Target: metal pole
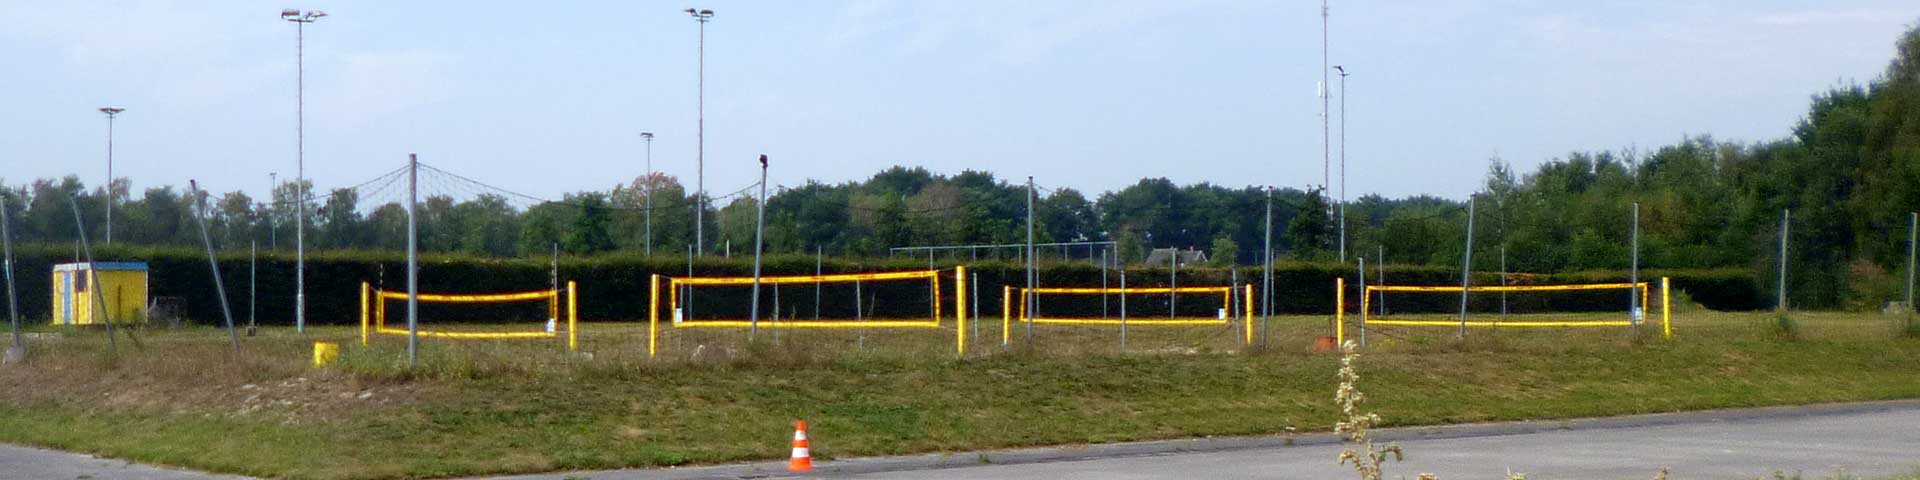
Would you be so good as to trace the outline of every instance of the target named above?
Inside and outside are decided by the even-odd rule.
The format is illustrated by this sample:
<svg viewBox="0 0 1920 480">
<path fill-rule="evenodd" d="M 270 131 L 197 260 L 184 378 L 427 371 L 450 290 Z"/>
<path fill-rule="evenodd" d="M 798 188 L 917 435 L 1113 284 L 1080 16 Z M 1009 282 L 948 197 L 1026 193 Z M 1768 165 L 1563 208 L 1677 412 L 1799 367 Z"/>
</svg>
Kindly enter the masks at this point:
<svg viewBox="0 0 1920 480">
<path fill-rule="evenodd" d="M 646 169 L 644 199 L 645 216 L 644 253 L 645 257 L 651 257 L 652 237 L 651 231 L 653 207 L 652 203 L 653 171 L 651 164 L 651 144 L 654 138 L 653 133 L 643 131 L 642 136 L 645 140 L 646 162 Z"/>
<path fill-rule="evenodd" d="M 198 189 L 196 180 L 190 180 L 189 200 L 194 204 L 194 218 L 199 228 L 208 257 L 210 269 L 226 327 L 229 332 L 231 348 L 237 354 L 239 349 L 238 338 L 217 261 L 205 223 L 205 208 Z"/>
<path fill-rule="evenodd" d="M 297 33 L 296 52 L 297 79 L 296 98 L 297 120 L 296 139 L 297 168 L 296 172 L 295 193 L 297 204 L 296 237 L 296 332 L 304 334 L 305 304 L 304 277 L 304 241 L 305 207 L 307 196 L 304 174 L 304 25 L 313 19 L 295 19 Z"/>
<path fill-rule="evenodd" d="M 114 141 L 114 121 L 119 110 L 111 107 L 99 109 L 106 114 L 109 120 L 107 162 L 107 182 L 103 188 L 105 199 L 104 207 L 105 213 L 105 244 L 111 244 L 113 240 L 113 228 L 112 215 L 114 195 L 113 191 Z"/>
<path fill-rule="evenodd" d="M 1264 236 L 1263 273 L 1261 289 L 1262 301 L 1262 329 L 1261 344 L 1266 344 L 1269 337 L 1272 296 L 1271 290 L 1273 265 L 1272 236 L 1273 231 L 1272 224 L 1272 212 L 1273 188 L 1268 186 L 1267 190 L 1264 223 Z"/>
<path fill-rule="evenodd" d="M 1377 245 L 1377 255 L 1376 259 L 1377 279 L 1378 284 L 1382 285 L 1386 285 L 1385 274 L 1384 245 Z M 1385 316 L 1387 311 L 1385 299 L 1386 299 L 1384 290 L 1380 295 L 1378 312 L 1381 316 Z"/>
<path fill-rule="evenodd" d="M 1339 254 L 1342 262 L 1346 261 L 1347 231 L 1346 233 L 1347 221 L 1344 211 L 1346 204 L 1345 188 L 1346 172 L 1346 156 L 1345 146 L 1346 118 L 1347 113 L 1345 107 L 1346 80 L 1349 73 L 1341 66 L 1333 66 L 1340 74 L 1340 94 L 1342 98 L 1339 107 L 1339 112 L 1342 117 L 1339 144 L 1341 151 L 1340 162 L 1341 180 L 1339 184 L 1340 188 L 1340 205 L 1339 209 L 1340 223 L 1340 243 Z"/>
<path fill-rule="evenodd" d="M 1171 248 L 1172 254 L 1170 257 L 1170 280 L 1168 296 L 1169 296 L 1169 319 L 1177 318 L 1177 298 L 1174 292 L 1177 288 L 1177 275 L 1180 252 L 1177 246 Z"/>
<path fill-rule="evenodd" d="M 1127 347 L 1127 320 L 1126 301 L 1127 297 L 1126 293 L 1127 287 L 1126 273 L 1124 269 L 1121 269 L 1119 274 L 1120 290 L 1120 310 L 1119 314 L 1120 320 L 1120 343 L 1121 351 L 1124 352 Z"/>
<path fill-rule="evenodd" d="M 97 272 L 91 251 L 91 246 L 87 240 L 84 222 L 81 217 L 79 207 L 75 198 L 70 195 L 69 200 L 75 220 L 79 239 L 79 244 L 83 253 L 88 277 L 87 281 L 91 287 L 95 303 L 100 309 L 109 341 L 109 354 L 113 354 L 116 350 L 116 342 L 110 308 L 108 309 L 100 292 Z"/>
<path fill-rule="evenodd" d="M 1321 115 L 1323 122 L 1323 182 L 1319 185 L 1323 188 L 1330 186 L 1330 166 L 1329 103 L 1329 89 L 1328 34 L 1328 25 L 1329 9 L 1327 0 L 1322 0 L 1322 64 L 1321 68 L 1322 76 L 1319 95 L 1322 100 L 1322 110 Z"/>
<path fill-rule="evenodd" d="M 1108 275 L 1107 252 L 1104 248 L 1101 253 L 1102 297 L 1102 319 L 1109 318 L 1108 301 L 1108 296 L 1107 287 L 1109 284 Z"/>
<path fill-rule="evenodd" d="M 1631 253 L 1629 292 L 1630 322 L 1634 329 L 1638 329 L 1643 307 L 1639 302 L 1639 295 L 1640 291 L 1638 277 L 1639 244 L 1638 236 L 1639 202 L 1633 202 L 1632 207 L 1632 221 L 1630 233 Z"/>
<path fill-rule="evenodd" d="M 1027 205 L 1027 245 L 1024 252 L 1026 263 L 1026 284 L 1027 292 L 1031 292 L 1035 285 L 1034 244 L 1034 213 L 1033 208 L 1035 193 L 1033 177 L 1029 175 L 1026 195 Z M 1031 320 L 1037 313 L 1037 295 L 1027 293 L 1023 295 L 1026 303 L 1026 340 L 1028 348 L 1032 348 L 1033 342 L 1033 324 Z"/>
<path fill-rule="evenodd" d="M 823 263 L 823 247 L 816 246 L 816 261 L 815 300 L 813 320 L 819 320 L 820 316 L 821 300 L 821 282 L 819 278 L 823 273 L 822 265 Z"/>
<path fill-rule="evenodd" d="M 754 281 L 752 291 L 750 323 L 750 340 L 757 331 L 758 327 L 762 265 L 762 246 L 764 242 L 764 216 L 766 201 L 766 178 L 768 166 L 768 157 L 763 154 L 758 157 L 761 168 L 760 191 L 760 196 L 757 207 L 755 241 L 753 248 L 754 255 L 753 272 Z"/>
<path fill-rule="evenodd" d="M 1778 284 L 1776 310 L 1780 312 L 1785 312 L 1787 307 L 1787 286 L 1786 282 L 1788 263 L 1787 259 L 1788 249 L 1788 240 L 1790 233 L 1790 209 L 1783 209 L 1783 214 L 1780 232 Z"/>
<path fill-rule="evenodd" d="M 277 172 L 270 172 L 270 187 L 268 196 L 269 202 L 269 208 L 267 216 L 268 223 L 269 243 L 270 250 L 277 249 L 277 217 L 280 206 L 279 202 L 273 198 L 278 185 L 277 178 Z"/>
<path fill-rule="evenodd" d="M 1508 286 L 1507 255 L 1507 247 L 1503 243 L 1500 247 L 1500 283 L 1502 287 Z M 1503 322 L 1509 313 L 1508 304 L 1508 296 L 1506 290 L 1501 290 L 1501 305 L 1500 318 Z"/>
<path fill-rule="evenodd" d="M 257 240 L 250 242 L 250 257 L 249 294 L 249 317 L 247 333 L 249 337 L 256 336 L 257 330 Z"/>
<path fill-rule="evenodd" d="M 407 211 L 408 215 L 407 236 L 407 285 L 408 365 L 410 369 L 417 367 L 418 333 L 417 323 L 418 291 L 417 276 L 418 272 L 417 257 L 417 179 L 418 163 L 416 154 L 409 154 L 408 177 L 409 178 Z"/>
<path fill-rule="evenodd" d="M 1920 213 L 1910 213 L 1909 266 L 1906 285 L 1905 296 L 1907 307 L 1907 326 L 1911 330 L 1914 311 L 1914 290 L 1916 259 L 1916 243 L 1920 243 Z M 0 204 L 0 208 L 4 208 L 3 204 Z"/>
<path fill-rule="evenodd" d="M 980 338 L 979 330 L 980 326 L 979 316 L 978 273 L 970 273 L 969 283 L 970 305 L 970 320 L 972 324 L 972 330 L 971 335 L 976 339 Z"/>
<path fill-rule="evenodd" d="M 693 318 L 691 314 L 693 305 L 693 289 L 691 285 L 684 285 L 685 291 L 683 298 L 685 299 L 682 303 L 682 319 L 689 320 Z M 693 261 L 695 254 L 695 247 L 692 245 L 688 245 L 687 268 L 687 277 L 692 279 L 694 272 L 693 265 Z"/>
<path fill-rule="evenodd" d="M 1472 252 L 1473 223 L 1474 223 L 1476 199 L 1470 196 L 1466 235 L 1463 253 L 1462 278 L 1462 287 L 1459 310 L 1459 317 L 1460 323 L 1458 337 L 1463 341 L 1466 331 L 1468 296 L 1470 285 L 1470 271 Z"/>
<path fill-rule="evenodd" d="M 688 8 L 688 13 L 692 14 L 699 24 L 698 63 L 698 83 L 697 106 L 698 110 L 697 131 L 697 189 L 695 209 L 696 213 L 696 254 L 704 255 L 704 207 L 705 203 L 704 188 L 704 27 L 712 15 L 711 10 L 696 11 Z"/>
<path fill-rule="evenodd" d="M 11 321 L 12 332 L 11 345 L 5 356 L 9 363 L 24 360 L 25 352 L 25 346 L 20 329 L 20 324 L 17 306 L 17 293 L 15 289 L 13 273 L 13 257 L 11 249 L 10 218 L 7 212 L 6 200 L 4 195 L 0 195 L 0 246 L 4 246 L 4 270 L 7 287 L 9 317 Z"/>
<path fill-rule="evenodd" d="M 1367 290 L 1367 280 L 1364 254 L 1362 253 L 1355 256 L 1358 264 L 1357 270 L 1359 282 L 1359 290 L 1362 295 L 1362 304 L 1365 305 L 1365 298 Z M 1363 347 L 1367 344 L 1366 337 L 1366 322 L 1363 317 L 1367 314 L 1364 308 L 1361 311 L 1363 320 L 1359 323 L 1359 344 Z"/>
<path fill-rule="evenodd" d="M 865 318 L 864 315 L 865 311 L 863 302 L 864 300 L 861 283 L 858 279 L 854 281 L 856 298 L 856 321 L 864 322 Z M 859 332 L 857 348 L 863 349 L 867 332 L 865 328 L 861 328 Z"/>
</svg>

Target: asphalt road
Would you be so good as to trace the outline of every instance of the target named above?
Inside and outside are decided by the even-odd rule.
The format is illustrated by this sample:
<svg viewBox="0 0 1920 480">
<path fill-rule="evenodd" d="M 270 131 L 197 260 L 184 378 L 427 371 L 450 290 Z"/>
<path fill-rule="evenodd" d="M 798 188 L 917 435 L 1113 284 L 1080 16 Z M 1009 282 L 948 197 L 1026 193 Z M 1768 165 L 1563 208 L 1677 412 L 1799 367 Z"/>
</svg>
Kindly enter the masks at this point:
<svg viewBox="0 0 1920 480">
<path fill-rule="evenodd" d="M 1880 402 L 1651 415 L 1549 422 L 1532 422 L 1386 430 L 1381 435 L 1397 440 L 1407 456 L 1386 466 L 1387 478 L 1413 478 L 1420 472 L 1432 472 L 1444 479 L 1495 479 L 1514 471 L 1533 479 L 1646 479 L 1665 466 L 1673 479 L 1771 479 L 1776 471 L 1818 480 L 1842 473 L 1871 477 L 1920 472 L 1920 401 Z M 1257 437 L 1156 442 L 861 459 L 816 463 L 815 476 L 836 478 L 1053 480 L 1197 478 L 1220 479 L 1313 479 L 1354 478 L 1350 467 L 1335 463 L 1342 444 L 1332 435 L 1317 434 L 1286 437 Z M 669 469 L 561 473 L 500 478 L 495 480 L 559 480 L 570 475 L 597 480 L 716 479 L 761 478 L 786 475 L 781 461 L 747 464 Z M 832 440 L 815 438 L 816 448 Z"/>
<path fill-rule="evenodd" d="M 1532 479 L 1641 479 L 1666 466 L 1674 479 L 1770 479 L 1776 471 L 1823 479 L 1842 473 L 1871 477 L 1920 472 L 1920 401 L 1879 402 L 1615 417 L 1609 418 L 1382 430 L 1381 436 L 1397 440 L 1406 453 L 1405 460 L 1387 465 L 1387 478 L 1413 478 L 1419 472 L 1433 472 L 1446 479 L 1493 479 L 1517 471 Z M 1202 439 L 821 461 L 813 475 L 832 478 L 1068 480 L 1079 479 L 1236 478 L 1303 479 L 1351 478 L 1352 471 L 1334 461 L 1343 444 L 1329 434 Z M 66 452 L 0 445 L 0 479 L 78 479 L 191 480 L 240 478 L 150 467 Z M 731 479 L 787 476 L 783 461 L 720 466 L 557 473 L 495 478 L 499 480 L 556 480 L 574 478 L 600 480 Z M 831 439 L 815 438 L 816 447 L 830 445 Z"/>
<path fill-rule="evenodd" d="M 194 480 L 242 479 L 245 477 L 221 476 L 189 471 L 165 469 L 117 460 L 99 458 L 81 454 L 0 444 L 0 480 L 96 479 L 107 480 Z"/>
</svg>

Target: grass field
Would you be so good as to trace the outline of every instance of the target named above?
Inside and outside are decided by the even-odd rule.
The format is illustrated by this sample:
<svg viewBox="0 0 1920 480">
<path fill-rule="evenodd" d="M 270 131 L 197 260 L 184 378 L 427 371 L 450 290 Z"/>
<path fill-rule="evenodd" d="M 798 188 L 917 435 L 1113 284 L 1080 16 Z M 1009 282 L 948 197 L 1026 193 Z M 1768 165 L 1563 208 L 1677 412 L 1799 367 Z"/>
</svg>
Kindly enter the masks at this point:
<svg viewBox="0 0 1920 480">
<path fill-rule="evenodd" d="M 242 341 L 243 354 L 230 355 L 224 329 L 142 330 L 138 347 L 122 336 L 112 357 L 98 331 L 37 327 L 28 364 L 0 368 L 0 440 L 207 470 L 288 478 L 394 478 L 688 464 L 785 457 L 793 418 L 809 420 L 816 457 L 840 457 L 1217 435 L 1240 435 L 1329 430 L 1334 420 L 1334 355 L 1311 352 L 1312 338 L 1328 331 L 1325 317 L 1285 317 L 1260 330 L 1272 340 L 1266 348 L 1241 346 L 1241 326 L 1131 328 L 1126 353 L 1120 353 L 1116 328 L 1043 326 L 1001 348 L 997 318 L 980 325 L 965 360 L 955 360 L 954 329 L 840 331 L 762 330 L 750 346 L 743 331 L 670 329 L 661 336 L 662 358 L 648 361 L 645 322 L 583 324 L 580 354 L 567 354 L 562 340 L 469 342 L 423 339 L 422 368 L 405 369 L 404 338 L 382 335 L 360 348 L 358 328 L 270 329 Z M 1448 328 L 1371 329 L 1371 348 L 1361 364 L 1362 386 L 1388 425 L 1555 418 L 1750 406 L 1920 397 L 1920 340 L 1898 336 L 1896 320 L 1876 315 L 1799 312 L 1791 335 L 1783 335 L 1773 314 L 1694 311 L 1675 313 L 1675 340 L 1621 328 L 1474 330 L 1460 343 Z M 339 365 L 318 370 L 307 365 L 313 340 L 338 340 L 344 349 Z"/>
</svg>

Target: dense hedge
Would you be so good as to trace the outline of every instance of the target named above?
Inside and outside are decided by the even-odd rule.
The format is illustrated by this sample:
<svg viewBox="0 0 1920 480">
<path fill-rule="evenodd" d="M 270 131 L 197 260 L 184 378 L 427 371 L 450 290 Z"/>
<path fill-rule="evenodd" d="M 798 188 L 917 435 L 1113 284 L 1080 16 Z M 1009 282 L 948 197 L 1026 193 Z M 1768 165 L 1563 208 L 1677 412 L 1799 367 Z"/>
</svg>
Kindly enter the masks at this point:
<svg viewBox="0 0 1920 480">
<path fill-rule="evenodd" d="M 606 256 L 561 259 L 560 277 L 579 282 L 581 315 L 584 320 L 646 319 L 648 274 L 685 275 L 689 268 L 685 257 Z M 404 256 L 388 252 L 320 252 L 308 255 L 308 320 L 315 324 L 345 324 L 357 321 L 358 285 L 363 281 L 404 289 Z M 150 265 L 151 295 L 184 298 L 188 317 L 202 323 L 217 323 L 219 310 L 202 249 L 104 246 L 95 251 L 98 261 L 144 261 Z M 548 259 L 496 259 L 428 254 L 422 258 L 420 289 L 431 292 L 480 292 L 533 290 L 549 285 Z M 1646 270 L 1642 278 L 1672 277 L 1674 286 L 1710 309 L 1751 310 L 1770 305 L 1749 271 L 1734 269 L 1709 270 Z M 1334 276 L 1347 276 L 1349 284 L 1357 284 L 1352 265 L 1289 262 L 1275 265 L 1274 307 L 1282 313 L 1330 312 Z M 74 260 L 73 248 L 39 245 L 16 248 L 16 272 L 21 313 L 32 320 L 49 316 L 51 265 Z M 258 320 L 263 324 L 292 324 L 294 255 L 290 251 L 261 253 L 257 279 Z M 928 290 L 923 283 L 862 284 L 862 306 L 874 317 L 925 315 Z M 1024 285 L 1022 264 L 1009 262 L 981 262 L 968 265 L 978 276 L 981 317 L 999 316 L 1002 285 Z M 248 314 L 249 262 L 245 252 L 225 252 L 220 263 L 237 321 L 244 322 Z M 744 316 L 749 304 L 745 288 L 703 288 L 696 293 L 697 311 L 701 316 Z M 1096 265 L 1081 262 L 1044 263 L 1039 280 L 1042 285 L 1100 285 L 1102 272 Z M 1411 285 L 1453 285 L 1459 282 L 1457 269 L 1394 265 L 1387 268 L 1388 283 Z M 1231 279 L 1258 285 L 1259 267 L 1180 269 L 1181 285 L 1225 284 Z M 476 309 L 429 307 L 422 315 L 471 319 L 520 318 L 545 309 L 537 304 Z M 827 258 L 821 268 L 828 272 L 922 269 L 924 260 Z M 1619 309 L 1622 301 L 1617 291 L 1600 294 L 1552 297 L 1552 309 Z M 853 316 L 853 285 L 824 287 L 821 316 L 843 318 Z M 1626 272 L 1605 271 L 1536 275 L 1523 281 L 1535 284 L 1625 281 Z M 695 275 L 743 275 L 751 273 L 751 259 L 708 257 L 692 264 Z M 814 293 L 810 286 L 786 286 L 780 303 L 787 315 L 812 316 Z M 776 254 L 764 262 L 767 275 L 813 273 L 814 257 Z M 1048 315 L 1097 315 L 1102 307 L 1095 298 L 1081 301 L 1054 298 L 1042 305 Z M 1457 306 L 1458 297 L 1395 295 L 1395 310 Z M 1129 286 L 1165 286 L 1169 280 L 1167 268 L 1128 268 Z M 1181 315 L 1211 315 L 1218 301 L 1182 296 L 1179 307 Z M 1165 313 L 1165 299 L 1133 297 L 1128 310 L 1144 315 Z M 1475 285 L 1498 284 L 1497 274 L 1475 273 Z M 1119 272 L 1109 271 L 1108 282 L 1117 288 Z M 763 302 L 772 305 L 771 288 L 763 293 Z M 1349 303 L 1357 305 L 1359 299 L 1350 292 Z M 1475 297 L 1478 309 L 1487 298 Z M 1378 277 L 1370 266 L 1368 277 Z"/>
</svg>

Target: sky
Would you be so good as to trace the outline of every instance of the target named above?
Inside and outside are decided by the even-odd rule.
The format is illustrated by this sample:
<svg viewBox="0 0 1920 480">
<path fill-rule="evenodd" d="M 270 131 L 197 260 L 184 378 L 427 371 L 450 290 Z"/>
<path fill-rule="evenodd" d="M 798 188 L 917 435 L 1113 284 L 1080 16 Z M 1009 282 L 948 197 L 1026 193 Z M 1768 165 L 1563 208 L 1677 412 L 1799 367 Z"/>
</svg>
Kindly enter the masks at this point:
<svg viewBox="0 0 1920 480">
<path fill-rule="evenodd" d="M 1745 143 L 1785 138 L 1814 95 L 1836 85 L 1871 82 L 1886 69 L 1897 35 L 1920 20 L 1920 3 L 1905 1 L 1332 1 L 1327 55 L 1350 72 L 1344 94 L 1334 76 L 1329 152 L 1323 155 L 1320 4 L 1312 1 L 865 0 L 840 2 L 660 1 L 470 2 L 310 1 L 283 5 L 330 14 L 305 28 L 305 157 L 316 189 L 351 186 L 400 167 L 413 152 L 426 164 L 543 199 L 583 190 L 603 191 L 647 172 L 643 131 L 654 132 L 652 168 L 695 184 L 699 26 L 682 8 L 713 8 L 705 36 L 705 188 L 717 196 L 756 182 L 758 154 L 769 155 L 771 185 L 861 180 L 891 165 L 921 166 L 940 174 L 983 169 L 1005 179 L 1098 194 L 1154 177 L 1229 186 L 1307 187 L 1329 182 L 1340 196 L 1340 104 L 1345 100 L 1345 195 L 1465 197 L 1480 186 L 1490 158 L 1498 156 L 1523 172 L 1574 151 L 1654 149 L 1696 134 Z M 278 18 L 279 6 L 248 0 L 0 2 L 0 178 L 14 187 L 36 178 L 78 175 L 91 186 L 106 178 L 106 105 L 127 108 L 115 123 L 115 173 L 142 189 L 199 179 L 209 190 L 265 196 L 271 172 L 290 178 L 296 169 L 296 26 Z"/>
</svg>

